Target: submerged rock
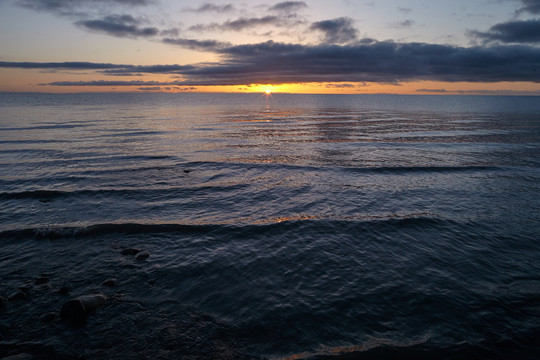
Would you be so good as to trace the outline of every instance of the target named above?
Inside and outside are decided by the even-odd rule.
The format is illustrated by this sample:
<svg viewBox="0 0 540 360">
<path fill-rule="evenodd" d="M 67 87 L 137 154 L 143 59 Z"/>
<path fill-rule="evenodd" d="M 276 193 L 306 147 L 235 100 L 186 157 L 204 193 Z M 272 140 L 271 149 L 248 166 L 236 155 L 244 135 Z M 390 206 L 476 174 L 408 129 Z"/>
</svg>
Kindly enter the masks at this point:
<svg viewBox="0 0 540 360">
<path fill-rule="evenodd" d="M 107 297 L 102 294 L 92 294 L 83 296 L 67 301 L 62 307 L 60 313 L 60 317 L 64 320 L 72 324 L 77 325 L 81 325 L 85 323 L 87 314 L 105 304 Z"/>
<path fill-rule="evenodd" d="M 64 320 L 72 324 L 81 325 L 85 323 L 87 314 L 86 310 L 83 303 L 78 299 L 73 299 L 66 302 L 62 307 L 60 313 L 60 317 Z"/>
<path fill-rule="evenodd" d="M 135 256 L 135 259 L 139 260 L 143 260 L 147 259 L 150 255 L 148 252 L 144 251 L 143 251 L 139 253 Z"/>
<path fill-rule="evenodd" d="M 82 302 L 85 307 L 86 311 L 89 312 L 94 310 L 104 305 L 107 299 L 106 295 L 100 294 L 93 294 L 91 295 L 87 295 L 78 297 L 78 299 Z"/>
<path fill-rule="evenodd" d="M 119 252 L 123 255 L 135 255 L 141 252 L 141 250 L 140 249 L 132 248 L 126 248 L 120 251 L 122 252 Z"/>
</svg>

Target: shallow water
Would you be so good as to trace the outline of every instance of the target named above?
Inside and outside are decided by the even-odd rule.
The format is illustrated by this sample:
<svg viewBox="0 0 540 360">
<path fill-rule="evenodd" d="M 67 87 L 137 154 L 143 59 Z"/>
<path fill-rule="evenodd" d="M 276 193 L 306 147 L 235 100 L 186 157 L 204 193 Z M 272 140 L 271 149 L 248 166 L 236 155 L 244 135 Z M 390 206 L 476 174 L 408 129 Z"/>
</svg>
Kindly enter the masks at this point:
<svg viewBox="0 0 540 360">
<path fill-rule="evenodd" d="M 0 94 L 0 274 L 0 295 L 6 298 L 22 287 L 27 299 L 9 301 L 0 311 L 0 356 L 26 351 L 52 358 L 179 358 L 306 358 L 334 356 L 437 358 L 536 358 L 540 350 L 535 340 L 540 336 L 540 245 L 538 241 L 540 202 L 540 105 L 535 97 L 377 96 L 165 94 L 73 94 L 69 95 Z M 58 319 L 59 308 L 67 299 L 88 293 L 103 293 L 110 297 L 106 305 L 89 315 L 87 325 L 74 329 Z M 135 247 L 151 253 L 144 262 L 119 253 L 125 247 Z M 103 286 L 103 280 L 116 278 L 115 287 Z M 39 276 L 49 279 L 46 284 L 34 284 Z M 65 285 L 70 293 L 57 293 Z M 41 316 L 55 313 L 53 320 Z"/>
</svg>

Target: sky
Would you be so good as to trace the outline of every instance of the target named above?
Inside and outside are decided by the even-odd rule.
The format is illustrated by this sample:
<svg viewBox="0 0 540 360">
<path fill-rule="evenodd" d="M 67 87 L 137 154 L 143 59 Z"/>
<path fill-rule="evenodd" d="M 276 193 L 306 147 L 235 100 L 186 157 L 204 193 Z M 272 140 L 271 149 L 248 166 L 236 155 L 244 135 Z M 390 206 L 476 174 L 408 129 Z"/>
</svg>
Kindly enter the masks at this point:
<svg viewBox="0 0 540 360">
<path fill-rule="evenodd" d="M 470 94 L 517 95 L 540 95 L 540 0 L 339 0 L 271 1 L 97 0 L 0 0 L 0 91 L 65 92 L 260 92 L 323 93 Z"/>
</svg>

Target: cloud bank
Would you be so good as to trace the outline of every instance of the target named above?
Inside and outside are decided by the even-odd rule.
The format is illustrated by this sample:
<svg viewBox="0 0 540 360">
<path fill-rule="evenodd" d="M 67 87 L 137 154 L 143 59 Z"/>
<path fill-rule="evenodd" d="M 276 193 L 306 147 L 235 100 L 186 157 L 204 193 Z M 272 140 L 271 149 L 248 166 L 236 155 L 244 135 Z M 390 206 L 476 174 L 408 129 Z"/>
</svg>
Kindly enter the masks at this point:
<svg viewBox="0 0 540 360">
<path fill-rule="evenodd" d="M 515 21 L 511 21 L 497 24 L 493 26 L 486 32 L 481 32 L 477 31 L 471 32 L 472 36 L 479 38 L 487 42 L 492 42 L 497 41 L 505 43 L 540 43 L 540 19 L 533 19 L 535 20 Z"/>
<path fill-rule="evenodd" d="M 112 36 L 121 37 L 146 37 L 158 35 L 159 31 L 156 27 L 140 27 L 140 21 L 129 15 L 111 15 L 101 19 L 79 21 L 75 23 L 79 26 L 94 31 L 101 32 Z"/>
<path fill-rule="evenodd" d="M 307 4 L 303 1 L 284 1 L 286 2 L 281 2 L 274 5 L 269 8 L 269 11 L 279 12 L 292 13 L 299 11 L 303 9 L 308 8 Z"/>
<path fill-rule="evenodd" d="M 337 83 L 364 82 L 396 83 L 420 80 L 455 82 L 461 81 L 474 82 L 526 81 L 540 83 L 540 48 L 519 45 L 483 47 L 461 47 L 420 43 L 397 43 L 388 41 L 351 45 L 314 45 L 286 44 L 269 41 L 257 44 L 226 46 L 222 44 L 206 44 L 223 57 L 220 62 L 189 65 L 163 65 L 141 66 L 77 62 L 65 63 L 0 62 L 0 67 L 15 68 L 68 70 L 66 69 L 93 70 L 102 74 L 113 75 L 168 74 L 178 76 L 178 80 L 168 84 L 188 86 L 266 84 L 333 82 Z M 112 82 L 53 82 L 48 85 L 65 86 L 97 86 L 112 85 Z M 115 82 L 113 86 L 156 86 L 148 83 L 135 84 L 127 82 Z"/>
<path fill-rule="evenodd" d="M 301 23 L 299 20 L 293 20 L 270 15 L 258 18 L 248 18 L 242 17 L 235 20 L 229 20 L 221 24 L 216 23 L 208 24 L 200 24 L 192 26 L 188 29 L 191 31 L 195 31 L 199 32 L 204 31 L 233 31 L 240 32 L 249 29 L 261 26 L 266 26 L 268 25 L 277 27 L 292 26 Z"/>
<path fill-rule="evenodd" d="M 201 13 L 205 13 L 209 12 L 222 13 L 230 12 L 235 10 L 235 7 L 231 4 L 221 5 L 217 5 L 210 3 L 205 3 L 200 6 L 196 8 L 187 8 L 184 10 L 188 12 Z"/>
<path fill-rule="evenodd" d="M 55 13 L 61 15 L 72 15 L 79 14 L 84 9 L 91 9 L 97 6 L 119 5 L 127 7 L 142 6 L 153 4 L 155 0 L 19 0 L 17 3 L 21 6 L 32 10 Z"/>
<path fill-rule="evenodd" d="M 231 46 L 231 44 L 226 42 L 222 42 L 214 40 L 198 40 L 194 39 L 174 38 L 165 38 L 161 41 L 167 44 L 174 45 L 193 50 L 215 52 L 220 51 L 220 50 Z"/>
</svg>

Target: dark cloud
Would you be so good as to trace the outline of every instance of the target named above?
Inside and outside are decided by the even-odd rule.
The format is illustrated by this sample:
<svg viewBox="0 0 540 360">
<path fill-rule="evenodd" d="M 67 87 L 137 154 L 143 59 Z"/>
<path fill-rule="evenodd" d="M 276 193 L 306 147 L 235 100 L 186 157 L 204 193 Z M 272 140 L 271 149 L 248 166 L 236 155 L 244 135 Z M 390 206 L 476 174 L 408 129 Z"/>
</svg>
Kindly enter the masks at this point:
<svg viewBox="0 0 540 360">
<path fill-rule="evenodd" d="M 353 20 L 349 18 L 344 17 L 340 17 L 340 18 L 315 22 L 311 25 L 309 29 L 312 30 L 321 31 L 323 34 L 323 42 L 329 44 L 343 44 L 352 42 L 357 40 L 358 36 L 358 30 L 354 27 Z"/>
<path fill-rule="evenodd" d="M 241 31 L 246 29 L 260 26 L 271 25 L 279 26 L 282 24 L 282 20 L 275 16 L 266 16 L 261 18 L 242 18 L 232 21 L 228 21 L 221 26 L 220 25 L 220 29 L 227 30 Z"/>
<path fill-rule="evenodd" d="M 186 8 L 185 11 L 192 12 L 200 13 L 207 12 L 216 12 L 221 13 L 234 11 L 235 9 L 233 5 L 231 4 L 221 5 L 217 5 L 210 3 L 205 3 L 203 4 L 197 8 Z"/>
<path fill-rule="evenodd" d="M 524 6 L 518 11 L 523 12 L 528 12 L 534 14 L 540 14 L 540 0 L 521 0 Z"/>
<path fill-rule="evenodd" d="M 330 45 L 307 46 L 295 44 L 283 44 L 270 41 L 259 44 L 235 46 L 220 51 L 227 58 L 220 63 L 197 67 L 183 73 L 186 79 L 198 84 L 218 83 L 222 85 L 235 85 L 255 83 L 268 83 L 272 84 L 314 82 L 380 82 L 393 83 L 417 80 L 461 81 L 482 82 L 515 81 L 529 81 L 540 82 L 540 48 L 524 46 L 515 46 L 473 47 L 469 48 L 418 43 L 375 42 L 370 44 L 342 46 Z"/>
<path fill-rule="evenodd" d="M 180 74 L 186 71 L 194 70 L 195 66 L 191 65 L 154 65 L 144 66 L 103 63 L 81 62 L 6 62 L 0 61 L 0 68 L 42 69 L 45 70 L 79 70 L 96 71 L 108 75 L 116 75 L 114 76 L 126 75 L 131 76 L 145 73 L 148 74 Z"/>
<path fill-rule="evenodd" d="M 165 74 L 180 75 L 185 72 L 192 70 L 196 68 L 196 66 L 190 65 L 151 65 L 145 66 L 125 65 L 121 65 L 114 68 L 100 69 L 96 71 L 106 75 L 115 76 L 142 76 L 142 74 Z"/>
<path fill-rule="evenodd" d="M 162 88 L 158 86 L 155 86 L 151 87 L 139 87 L 138 90 L 145 91 L 158 91 L 162 90 Z"/>
<path fill-rule="evenodd" d="M 178 76 L 178 80 L 165 83 L 141 81 L 54 82 L 49 85 L 64 86 L 175 86 L 230 85 L 300 83 L 357 83 L 370 82 L 393 83 L 421 80 L 456 82 L 479 82 L 524 81 L 540 83 L 540 47 L 517 45 L 482 47 L 461 47 L 420 43 L 371 42 L 363 44 L 359 42 L 354 45 L 341 46 L 325 44 L 309 46 L 297 44 L 286 44 L 269 41 L 264 43 L 213 48 L 222 58 L 220 62 L 189 65 L 165 65 L 143 66 L 83 63 L 26 63 L 0 62 L 0 67 L 41 69 L 86 69 L 112 75 L 124 73 L 139 73 L 166 74 Z"/>
<path fill-rule="evenodd" d="M 42 85 L 65 86 L 97 86 L 101 87 L 106 86 L 110 87 L 127 86 L 149 86 L 156 87 L 154 86 L 173 85 L 181 85 L 181 82 L 169 82 L 147 81 L 140 80 L 126 81 L 116 81 L 98 80 L 93 81 L 60 81 L 43 84 L 39 84 Z"/>
<path fill-rule="evenodd" d="M 144 73 L 161 74 L 170 74 L 181 73 L 185 71 L 193 70 L 197 66 L 191 65 L 145 65 L 147 66 L 141 65 L 143 66 L 125 66 L 122 68 L 128 71 Z M 118 71 L 116 70 L 103 70 L 102 72 Z"/>
<path fill-rule="evenodd" d="M 328 88 L 355 88 L 363 86 L 365 86 L 365 84 L 361 83 L 357 84 L 343 83 L 339 83 L 337 84 L 326 84 L 325 87 Z"/>
<path fill-rule="evenodd" d="M 192 26 L 187 30 L 194 31 L 235 31 L 239 32 L 244 30 L 261 26 L 274 26 L 279 27 L 294 26 L 302 23 L 302 21 L 289 18 L 287 19 L 276 16 L 269 15 L 261 18 L 242 18 L 227 21 L 221 24 L 214 23 L 205 25 L 201 24 Z"/>
<path fill-rule="evenodd" d="M 511 21 L 497 24 L 492 27 L 486 32 L 481 32 L 475 31 L 468 33 L 473 36 L 482 39 L 487 42 L 499 41 L 505 43 L 540 43 L 540 19 L 533 19 L 535 20 L 517 21 Z"/>
<path fill-rule="evenodd" d="M 286 2 L 281 2 L 274 5 L 269 8 L 270 11 L 275 11 L 279 12 L 290 13 L 298 11 L 305 8 L 308 8 L 307 4 L 303 1 L 284 1 Z"/>
<path fill-rule="evenodd" d="M 92 8 L 98 5 L 111 5 L 138 6 L 145 6 L 154 3 L 154 0 L 19 0 L 18 3 L 21 6 L 38 11 L 53 12 L 62 15 L 71 15 L 85 8 Z"/>
<path fill-rule="evenodd" d="M 423 88 L 421 89 L 417 89 L 416 92 L 436 93 L 445 93 L 449 92 L 445 89 L 431 89 Z"/>
<path fill-rule="evenodd" d="M 291 44 L 279 43 L 272 41 L 268 41 L 266 42 L 253 44 L 239 45 L 235 45 L 222 50 L 221 53 L 226 55 L 231 58 L 236 59 L 233 61 L 241 61 L 245 60 L 250 61 L 249 59 L 261 56 L 266 56 L 268 55 L 281 57 L 281 58 L 304 52 L 306 49 L 313 48 L 311 47 L 299 44 Z"/>
<path fill-rule="evenodd" d="M 171 29 L 167 29 L 160 31 L 160 35 L 166 37 L 178 37 L 180 33 L 180 30 L 177 28 L 169 28 Z"/>
<path fill-rule="evenodd" d="M 43 69 L 66 70 L 90 70 L 113 69 L 122 69 L 130 65 L 122 65 L 106 63 L 78 62 L 8 62 L 0 61 L 0 68 L 11 68 L 34 69 Z"/>
<path fill-rule="evenodd" d="M 193 39 L 173 38 L 166 38 L 161 41 L 167 44 L 174 45 L 193 50 L 215 52 L 225 48 L 230 47 L 230 43 L 227 43 L 214 40 L 197 40 Z"/>
<path fill-rule="evenodd" d="M 101 19 L 79 21 L 75 23 L 79 26 L 94 31 L 102 32 L 106 34 L 118 37 L 146 37 L 158 35 L 159 30 L 154 27 L 139 27 L 140 21 L 134 18 L 130 15 L 111 15 Z"/>
</svg>

